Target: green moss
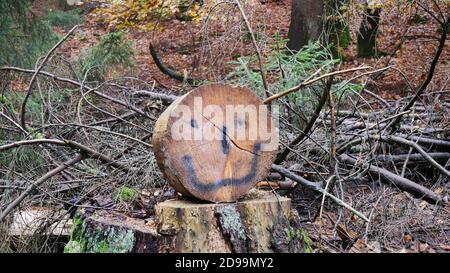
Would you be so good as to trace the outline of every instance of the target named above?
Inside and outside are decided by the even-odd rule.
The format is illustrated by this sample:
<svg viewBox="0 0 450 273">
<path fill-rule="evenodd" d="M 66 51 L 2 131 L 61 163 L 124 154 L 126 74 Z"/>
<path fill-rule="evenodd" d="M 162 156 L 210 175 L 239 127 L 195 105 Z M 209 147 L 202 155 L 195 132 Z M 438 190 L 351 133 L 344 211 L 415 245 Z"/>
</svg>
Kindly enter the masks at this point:
<svg viewBox="0 0 450 273">
<path fill-rule="evenodd" d="M 135 200 L 137 196 L 137 191 L 134 189 L 124 186 L 122 186 L 116 190 L 113 196 L 113 200 L 117 203 L 118 202 L 130 202 Z"/>
<path fill-rule="evenodd" d="M 305 253 L 312 253 L 313 251 L 312 246 L 312 242 L 310 238 L 308 236 L 305 230 L 300 228 L 298 230 L 300 237 L 300 238 L 303 242 L 304 250 Z"/>
<path fill-rule="evenodd" d="M 94 229 L 88 228 L 85 222 L 80 217 L 76 216 L 74 219 L 70 237 L 70 240 L 64 249 L 64 253 L 124 253 L 131 252 L 133 249 L 135 241 L 134 233 L 130 230 L 121 229 L 113 227 L 104 227 L 98 226 Z"/>
<path fill-rule="evenodd" d="M 301 241 L 303 245 L 303 249 L 304 253 L 312 253 L 313 249 L 312 248 L 312 242 L 308 236 L 305 230 L 301 228 L 295 229 L 291 227 L 287 229 L 286 230 L 286 236 L 288 241 L 299 240 Z"/>
<path fill-rule="evenodd" d="M 70 239 L 66 246 L 64 248 L 64 253 L 81 253 L 85 252 L 85 247 L 82 240 L 82 236 L 84 232 L 85 228 L 84 222 L 82 220 L 80 216 L 76 215 L 73 219 L 73 223 L 71 228 Z"/>
<path fill-rule="evenodd" d="M 85 252 L 92 253 L 124 253 L 131 252 L 134 246 L 135 239 L 132 231 L 119 229 L 112 227 L 110 227 L 105 230 L 100 229 L 93 232 L 89 232 L 83 236 L 86 244 Z"/>
<path fill-rule="evenodd" d="M 71 240 L 80 240 L 83 229 L 83 221 L 82 221 L 80 216 L 75 216 L 73 220 L 70 237 Z"/>
<path fill-rule="evenodd" d="M 64 253 L 82 253 L 82 249 L 81 244 L 77 241 L 69 241 L 65 247 L 64 248 Z"/>
<path fill-rule="evenodd" d="M 106 241 L 101 241 L 99 244 L 99 252 L 102 253 L 108 253 L 108 245 Z"/>
</svg>

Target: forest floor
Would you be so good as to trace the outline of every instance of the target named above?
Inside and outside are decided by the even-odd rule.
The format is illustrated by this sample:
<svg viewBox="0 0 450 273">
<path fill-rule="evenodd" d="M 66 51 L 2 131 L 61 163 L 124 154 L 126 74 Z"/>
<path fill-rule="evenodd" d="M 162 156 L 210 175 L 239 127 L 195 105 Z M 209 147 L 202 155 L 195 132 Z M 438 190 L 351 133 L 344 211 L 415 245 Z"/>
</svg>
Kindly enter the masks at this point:
<svg viewBox="0 0 450 273">
<path fill-rule="evenodd" d="M 349 220 L 341 224 L 335 224 L 339 215 L 327 211 L 328 217 L 315 217 L 320 206 L 320 201 L 310 197 L 308 193 L 298 188 L 290 194 L 305 223 L 317 251 L 338 252 L 344 249 L 351 252 L 369 251 L 374 252 L 384 251 L 417 252 L 450 252 L 450 229 L 448 205 L 439 210 L 423 201 L 414 200 L 408 195 L 384 185 L 356 185 L 350 195 L 354 207 L 374 219 L 370 225 L 371 234 L 363 240 L 359 239 L 369 230 L 369 226 L 361 227 L 359 220 L 348 214 L 344 214 Z M 187 71 L 193 78 L 220 81 L 234 68 L 230 61 L 235 61 L 237 57 L 254 54 L 254 49 L 250 40 L 230 39 L 233 35 L 225 26 L 212 23 L 206 31 L 208 37 L 209 49 L 197 41 L 206 33 L 203 25 L 193 22 L 171 19 L 159 23 L 158 28 L 154 30 L 127 29 L 128 38 L 133 42 L 136 53 L 134 57 L 136 66 L 132 76 L 179 94 L 188 90 L 187 86 L 161 73 L 149 53 L 149 40 L 153 42 L 165 63 L 179 71 Z M 430 62 L 436 50 L 436 42 L 428 42 L 434 37 L 440 37 L 436 26 L 431 20 L 409 24 L 408 19 L 412 16 L 394 7 L 382 16 L 378 44 L 379 52 L 392 53 L 404 34 L 417 39 L 407 39 L 393 57 L 386 56 L 370 59 L 358 58 L 356 52 L 356 37 L 361 18 L 357 16 L 352 17 L 351 27 L 352 42 L 348 48 L 343 51 L 343 61 L 341 68 L 355 67 L 364 64 L 377 68 L 384 67 L 389 59 L 391 64 L 404 73 L 403 78 L 394 70 L 387 71 L 378 81 L 372 83 L 372 90 L 386 100 L 396 100 L 404 96 L 414 94 L 408 84 L 416 87 L 425 79 Z M 273 37 L 277 32 L 286 39 L 290 21 L 290 0 L 263 1 L 249 17 L 257 30 L 263 32 L 266 37 Z M 74 38 L 69 40 L 60 48 L 68 58 L 75 58 L 88 48 L 95 45 L 103 35 L 114 30 L 114 26 L 108 25 L 98 12 L 90 12 L 84 16 L 84 20 Z M 429 89 L 435 91 L 449 91 L 450 50 L 447 42 Z M 267 45 L 262 47 L 265 54 L 271 47 Z M 442 192 L 449 190 L 442 187 L 434 190 Z M 435 101 L 435 108 L 440 107 L 440 101 Z M 65 32 L 60 29 L 56 29 L 61 35 Z M 359 223 L 357 228 L 352 222 Z"/>
<path fill-rule="evenodd" d="M 136 72 L 135 77 L 149 82 L 153 81 L 170 89 L 177 89 L 180 83 L 161 73 L 149 53 L 149 41 L 153 41 L 159 54 L 167 65 L 181 71 L 185 70 L 197 79 L 216 80 L 223 79 L 232 69 L 234 65 L 230 61 L 236 61 L 237 56 L 244 56 L 254 54 L 254 49 L 250 40 L 224 40 L 216 38 L 228 34 L 223 25 L 211 24 L 207 33 L 212 44 L 211 49 L 207 52 L 202 47 L 198 40 L 204 33 L 204 26 L 197 22 L 172 19 L 159 22 L 158 28 L 151 30 L 144 30 L 136 28 L 127 28 L 128 38 L 133 42 L 136 52 L 134 59 L 136 63 Z M 387 55 L 369 59 L 357 57 L 356 40 L 361 20 L 357 13 L 350 15 L 350 32 L 352 40 L 348 48 L 342 50 L 343 60 L 342 68 L 354 67 L 363 64 L 378 68 L 385 66 L 389 59 L 391 65 L 404 72 L 404 76 L 415 87 L 425 78 L 430 61 L 434 55 L 437 43 L 428 42 L 433 38 L 439 38 L 439 34 L 436 24 L 431 20 L 411 22 L 412 15 L 394 7 L 382 15 L 377 43 L 379 52 L 388 55 L 394 51 L 403 36 L 407 36 L 401 47 L 391 59 Z M 287 38 L 290 20 L 290 10 L 291 0 L 276 0 L 272 1 L 262 1 L 261 5 L 256 8 L 251 18 L 255 21 L 256 29 L 260 29 L 266 37 L 274 37 L 278 32 L 283 38 Z M 84 16 L 84 23 L 80 25 L 80 31 L 77 37 L 64 45 L 68 55 L 73 57 L 78 55 L 85 49 L 95 45 L 102 35 L 115 30 L 114 26 L 105 24 L 101 14 L 92 12 Z M 384 74 L 375 87 L 375 91 L 385 99 L 397 99 L 403 95 L 412 93 L 407 84 L 394 70 Z M 450 50 L 447 42 L 436 71 L 430 89 L 433 90 L 433 86 L 446 86 L 450 64 Z M 206 53 L 211 54 L 223 51 L 220 57 L 209 58 Z M 262 49 L 270 50 L 269 45 Z"/>
</svg>

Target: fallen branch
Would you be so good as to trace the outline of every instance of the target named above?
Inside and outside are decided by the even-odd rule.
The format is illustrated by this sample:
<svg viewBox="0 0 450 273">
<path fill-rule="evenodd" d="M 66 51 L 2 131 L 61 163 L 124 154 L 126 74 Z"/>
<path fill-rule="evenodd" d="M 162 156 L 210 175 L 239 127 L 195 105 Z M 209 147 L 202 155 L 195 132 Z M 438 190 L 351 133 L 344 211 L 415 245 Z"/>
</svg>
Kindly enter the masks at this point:
<svg viewBox="0 0 450 273">
<path fill-rule="evenodd" d="M 51 144 L 63 146 L 66 146 L 66 143 L 64 141 L 56 139 L 34 139 L 32 140 L 24 140 L 11 143 L 0 146 L 0 152 L 10 149 L 18 147 L 23 146 L 38 144 Z"/>
<path fill-rule="evenodd" d="M 141 140 L 130 136 L 128 135 L 109 130 L 102 129 L 102 127 L 97 126 L 93 126 L 76 123 L 64 123 L 62 124 L 48 124 L 42 127 L 37 130 L 34 130 L 30 133 L 34 133 L 38 131 L 41 131 L 46 128 L 53 127 L 73 127 L 90 129 L 120 137 L 133 141 L 149 148 L 152 148 L 152 145 Z"/>
<path fill-rule="evenodd" d="M 369 219 L 360 212 L 353 208 L 342 200 L 335 196 L 329 193 L 315 183 L 307 180 L 302 177 L 297 175 L 293 173 L 287 169 L 279 165 L 273 164 L 271 169 L 283 175 L 300 184 L 305 187 L 320 193 L 328 197 L 334 201 L 337 204 L 349 210 L 360 218 L 369 223 Z"/>
<path fill-rule="evenodd" d="M 39 71 L 38 75 L 39 74 L 46 76 L 58 81 L 68 83 L 80 87 L 82 87 L 95 94 L 114 103 L 121 105 L 152 120 L 156 120 L 156 117 L 150 114 L 146 113 L 140 109 L 128 103 L 118 99 L 111 97 L 96 90 L 95 89 L 74 80 L 67 78 L 60 77 L 48 72 L 44 71 Z M 36 71 L 34 70 L 15 67 L 6 66 L 4 67 L 0 67 L 0 70 L 7 71 L 9 70 L 14 71 L 26 73 L 35 73 Z"/>
<path fill-rule="evenodd" d="M 78 26 L 77 24 L 51 49 L 50 50 L 44 58 L 40 65 L 37 68 L 33 74 L 28 86 L 25 98 L 24 98 L 21 109 L 21 127 L 26 130 L 25 113 L 26 115 L 26 105 L 29 98 L 32 92 L 33 85 L 37 77 L 37 76 L 44 66 L 49 59 L 52 53 L 71 35 Z"/>
<path fill-rule="evenodd" d="M 120 116 L 108 118 L 103 120 L 97 121 L 87 124 L 87 126 L 98 126 L 109 123 L 115 122 L 122 121 L 133 118 L 137 115 L 136 114 L 135 112 L 130 112 Z"/>
<path fill-rule="evenodd" d="M 190 84 L 194 84 L 195 80 L 192 78 L 177 71 L 171 69 L 165 65 L 160 57 L 152 43 L 150 41 L 149 46 L 149 50 L 152 57 L 156 65 L 160 70 L 161 72 L 170 77 L 179 81 L 185 81 L 189 83 Z"/>
<path fill-rule="evenodd" d="M 288 95 L 301 89 L 302 88 L 312 84 L 325 78 L 337 75 L 362 70 L 368 69 L 372 68 L 368 66 L 365 66 L 361 67 L 354 68 L 338 71 L 336 71 L 322 75 L 313 79 L 308 79 L 304 81 L 300 84 L 283 92 L 274 95 L 270 97 L 265 99 L 262 103 L 267 104 L 281 97 L 287 96 Z"/>
<path fill-rule="evenodd" d="M 55 145 L 64 146 L 80 150 L 81 153 L 85 154 L 85 156 L 95 159 L 97 159 L 118 169 L 120 169 L 128 172 L 131 171 L 128 167 L 121 163 L 111 159 L 108 157 L 84 145 L 74 141 L 69 140 L 47 139 L 35 139 L 31 140 L 24 140 L 0 146 L 0 152 L 10 149 L 15 148 L 22 146 L 26 146 L 38 144 L 51 144 Z"/>
<path fill-rule="evenodd" d="M 368 170 L 372 175 L 381 177 L 381 181 L 389 185 L 392 185 L 406 192 L 410 193 L 417 198 L 421 198 L 430 203 L 435 204 L 441 203 L 442 199 L 439 195 L 428 189 L 410 180 L 397 175 L 386 170 L 375 166 L 370 164 Z M 343 163 L 351 165 L 355 165 L 359 163 L 356 159 L 352 158 L 345 154 L 338 156 L 338 160 Z"/>
<path fill-rule="evenodd" d="M 432 157 L 428 155 L 428 153 L 423 150 L 421 146 L 416 143 L 412 141 L 400 137 L 394 136 L 389 136 L 387 137 L 383 137 L 382 140 L 386 141 L 391 141 L 395 142 L 399 144 L 407 145 L 415 149 L 416 150 L 428 161 L 438 170 L 443 174 L 450 178 L 450 171 L 446 170 L 443 166 L 436 162 Z"/>
<path fill-rule="evenodd" d="M 403 162 L 407 160 L 408 160 L 409 163 L 414 164 L 415 162 L 419 162 L 424 161 L 428 162 L 422 154 L 418 153 L 419 154 L 411 154 L 389 155 L 378 155 L 374 158 L 378 161 L 390 161 L 395 163 L 399 162 Z M 428 153 L 428 155 L 432 158 L 437 161 L 442 161 L 450 159 L 450 153 L 441 152 L 437 152 L 435 153 Z"/>
<path fill-rule="evenodd" d="M 37 180 L 28 187 L 13 201 L 1 212 L 0 217 L 0 222 L 2 222 L 9 214 L 15 208 L 34 190 L 40 185 L 50 178 L 58 174 L 68 168 L 83 160 L 84 157 L 81 155 L 77 155 L 77 156 L 63 163 L 57 167 L 48 172 L 43 176 Z"/>
<path fill-rule="evenodd" d="M 132 93 L 134 95 L 148 97 L 155 100 L 160 100 L 166 103 L 167 104 L 169 104 L 176 100 L 178 97 L 179 96 L 172 95 L 162 94 L 150 91 L 143 90 L 139 90 Z"/>
<path fill-rule="evenodd" d="M 421 144 L 425 144 L 430 146 L 434 146 L 445 147 L 450 149 L 450 141 L 443 140 L 439 139 L 427 138 L 423 137 L 411 136 L 401 135 L 402 138 L 408 139 Z"/>
</svg>

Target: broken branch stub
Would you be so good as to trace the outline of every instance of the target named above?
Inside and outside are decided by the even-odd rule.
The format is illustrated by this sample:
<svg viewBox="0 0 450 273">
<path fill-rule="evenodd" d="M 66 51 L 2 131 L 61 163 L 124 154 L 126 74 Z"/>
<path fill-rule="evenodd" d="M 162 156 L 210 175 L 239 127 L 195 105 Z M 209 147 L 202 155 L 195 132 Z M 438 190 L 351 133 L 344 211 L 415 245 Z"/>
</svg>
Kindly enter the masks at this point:
<svg viewBox="0 0 450 273">
<path fill-rule="evenodd" d="M 155 125 L 152 142 L 157 162 L 166 179 L 176 190 L 184 195 L 215 202 L 232 202 L 243 196 L 259 181 L 263 180 L 267 176 L 277 149 L 277 131 L 272 129 L 273 123 L 267 108 L 256 95 L 247 88 L 237 87 L 221 84 L 212 84 L 200 87 L 179 98 L 170 105 L 159 118 Z"/>
</svg>

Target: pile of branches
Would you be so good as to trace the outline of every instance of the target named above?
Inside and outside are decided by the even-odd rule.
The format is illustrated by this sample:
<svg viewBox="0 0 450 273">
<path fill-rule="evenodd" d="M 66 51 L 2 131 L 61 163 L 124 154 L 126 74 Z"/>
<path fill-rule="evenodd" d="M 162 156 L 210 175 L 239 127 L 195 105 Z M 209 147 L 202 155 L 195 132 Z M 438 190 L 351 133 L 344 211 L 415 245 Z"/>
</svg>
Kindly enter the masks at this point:
<svg viewBox="0 0 450 273">
<path fill-rule="evenodd" d="M 26 210 L 31 207 L 48 207 L 66 211 L 73 215 L 76 208 L 81 207 L 113 210 L 145 217 L 153 211 L 151 204 L 121 204 L 120 200 L 112 200 L 116 190 L 126 186 L 133 189 L 152 189 L 165 185 L 155 161 L 150 143 L 154 123 L 164 106 L 174 100 L 175 96 L 164 94 L 165 90 L 157 90 L 154 83 L 148 83 L 135 78 L 127 77 L 98 82 L 86 82 L 86 76 L 79 78 L 70 60 L 57 50 L 78 28 L 74 27 L 37 63 L 34 69 L 25 69 L 17 67 L 0 67 L 1 94 L 0 115 L 0 223 L 1 249 L 8 248 L 7 228 L 13 220 L 14 213 Z M 59 213 L 43 222 L 42 233 L 55 223 L 67 219 Z M 37 249 L 22 249 L 22 251 L 42 251 Z M 22 242 L 25 247 L 30 242 Z"/>
</svg>

